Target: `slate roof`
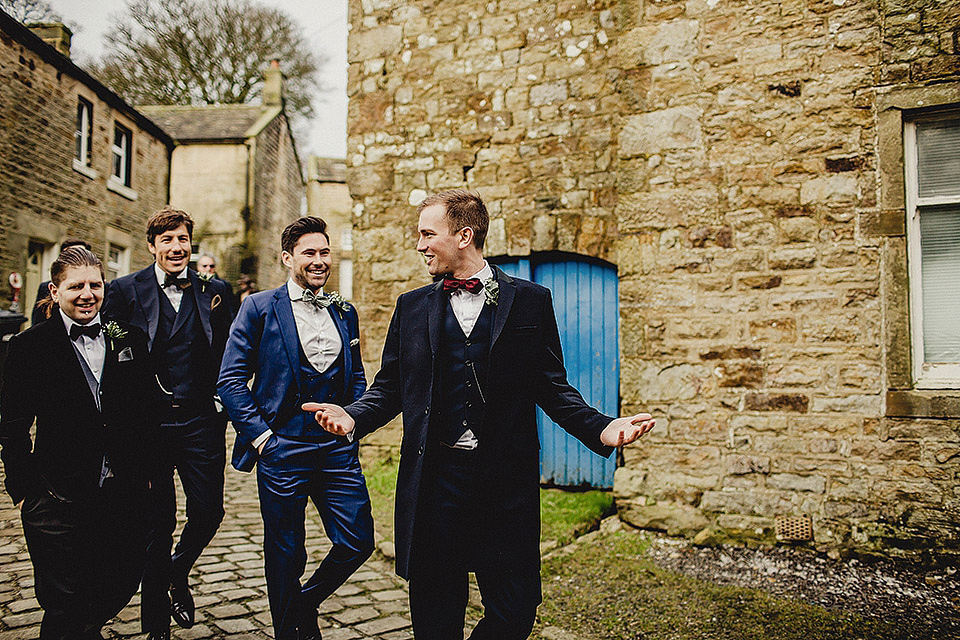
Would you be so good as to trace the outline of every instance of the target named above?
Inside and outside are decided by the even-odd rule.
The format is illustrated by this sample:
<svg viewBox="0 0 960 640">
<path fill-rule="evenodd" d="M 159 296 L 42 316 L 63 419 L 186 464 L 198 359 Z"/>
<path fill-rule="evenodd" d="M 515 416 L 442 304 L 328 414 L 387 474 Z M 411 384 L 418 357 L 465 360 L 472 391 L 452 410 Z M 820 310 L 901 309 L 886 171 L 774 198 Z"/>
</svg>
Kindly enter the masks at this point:
<svg viewBox="0 0 960 640">
<path fill-rule="evenodd" d="M 187 142 L 244 141 L 248 131 L 268 109 L 259 105 L 223 105 L 177 106 L 151 105 L 136 107 L 143 113 L 170 135 L 179 143 Z"/>
</svg>

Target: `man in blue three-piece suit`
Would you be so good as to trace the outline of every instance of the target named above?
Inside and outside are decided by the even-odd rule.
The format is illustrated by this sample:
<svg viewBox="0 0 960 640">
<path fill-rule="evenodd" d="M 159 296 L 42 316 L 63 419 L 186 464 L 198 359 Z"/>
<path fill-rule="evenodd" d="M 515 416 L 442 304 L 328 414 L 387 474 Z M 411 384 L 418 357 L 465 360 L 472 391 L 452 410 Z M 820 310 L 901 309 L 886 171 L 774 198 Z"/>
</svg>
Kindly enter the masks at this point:
<svg viewBox="0 0 960 640">
<path fill-rule="evenodd" d="M 187 583 L 190 569 L 216 533 L 224 514 L 223 505 L 226 418 L 215 404 L 217 374 L 231 320 L 228 287 L 220 281 L 202 281 L 190 267 L 193 220 L 186 212 L 165 206 L 148 219 L 147 242 L 155 262 L 141 271 L 112 280 L 107 287 L 102 315 L 132 324 L 145 331 L 162 396 L 160 443 L 157 450 L 158 476 L 153 479 L 154 501 L 151 507 L 149 543 L 141 590 L 141 626 L 151 640 L 169 640 L 171 615 L 180 627 L 189 628 L 194 624 L 194 602 Z M 179 474 L 186 498 L 187 519 L 172 555 L 173 536 L 178 521 L 173 469 Z"/>
<path fill-rule="evenodd" d="M 336 293 L 323 293 L 332 263 L 325 221 L 315 217 L 303 217 L 288 226 L 281 235 L 281 259 L 291 278 L 278 289 L 252 294 L 243 301 L 230 334 L 220 372 L 218 390 L 237 433 L 232 465 L 240 471 L 250 471 L 256 463 L 264 533 L 264 554 L 267 589 L 276 640 L 319 639 L 318 606 L 368 558 L 373 549 L 373 525 L 370 502 L 358 457 L 358 443 L 351 438 L 334 436 L 320 427 L 311 415 L 299 409 L 307 401 L 349 403 L 360 397 L 367 386 L 360 355 L 358 313 Z M 308 498 L 314 502 L 333 547 L 306 583 L 299 583 L 306 564 L 304 512 Z"/>
<path fill-rule="evenodd" d="M 485 614 L 472 632 L 471 640 L 517 640 L 529 637 L 541 595 L 539 564 L 539 448 L 535 409 L 538 404 L 549 417 L 599 455 L 610 455 L 615 447 L 632 442 L 655 426 L 652 417 L 645 413 L 614 419 L 591 408 L 567 381 L 550 290 L 525 280 L 512 278 L 483 260 L 482 251 L 489 220 L 485 205 L 477 194 L 455 189 L 430 196 L 419 207 L 418 250 L 425 258 L 429 274 L 443 280 L 400 295 L 385 341 L 381 368 L 367 393 L 345 409 L 331 404 L 306 403 L 302 409 L 315 412 L 316 420 L 333 434 L 364 436 L 403 412 L 403 432 L 395 511 L 398 574 L 409 579 L 411 613 L 416 640 L 452 640 L 463 637 L 464 614 L 468 596 L 468 572 L 475 571 Z"/>
</svg>

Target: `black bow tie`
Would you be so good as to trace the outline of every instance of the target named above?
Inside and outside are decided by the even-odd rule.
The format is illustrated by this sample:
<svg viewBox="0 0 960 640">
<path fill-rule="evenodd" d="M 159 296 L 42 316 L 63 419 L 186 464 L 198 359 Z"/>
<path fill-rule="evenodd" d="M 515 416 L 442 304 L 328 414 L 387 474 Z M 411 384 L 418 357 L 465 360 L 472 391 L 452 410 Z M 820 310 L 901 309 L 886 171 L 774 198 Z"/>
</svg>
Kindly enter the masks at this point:
<svg viewBox="0 0 960 640">
<path fill-rule="evenodd" d="M 71 340 L 75 340 L 81 336 L 84 335 L 94 340 L 100 333 L 101 329 L 101 323 L 92 323 L 88 325 L 73 324 L 70 329 L 70 336 Z"/>
<path fill-rule="evenodd" d="M 187 277 L 179 278 L 168 273 L 165 276 L 162 288 L 166 288 L 170 286 L 175 286 L 182 290 L 187 288 L 192 285 Z"/>
<path fill-rule="evenodd" d="M 446 292 L 453 292 L 459 289 L 463 289 L 475 294 L 480 292 L 484 286 L 478 278 L 463 279 L 451 278 L 444 278 L 443 283 L 443 290 Z"/>
</svg>

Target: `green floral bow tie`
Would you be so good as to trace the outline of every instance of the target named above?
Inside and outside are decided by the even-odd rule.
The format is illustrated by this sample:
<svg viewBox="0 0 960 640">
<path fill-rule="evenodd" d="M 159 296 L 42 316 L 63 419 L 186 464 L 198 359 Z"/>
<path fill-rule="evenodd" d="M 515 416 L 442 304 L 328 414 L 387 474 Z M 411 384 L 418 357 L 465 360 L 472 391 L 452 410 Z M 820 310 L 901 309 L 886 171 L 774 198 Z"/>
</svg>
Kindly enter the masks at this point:
<svg viewBox="0 0 960 640">
<path fill-rule="evenodd" d="M 330 306 L 333 302 L 328 297 L 322 294 L 316 295 L 309 290 L 304 289 L 301 298 L 301 301 L 314 305 L 320 309 L 324 309 Z"/>
</svg>

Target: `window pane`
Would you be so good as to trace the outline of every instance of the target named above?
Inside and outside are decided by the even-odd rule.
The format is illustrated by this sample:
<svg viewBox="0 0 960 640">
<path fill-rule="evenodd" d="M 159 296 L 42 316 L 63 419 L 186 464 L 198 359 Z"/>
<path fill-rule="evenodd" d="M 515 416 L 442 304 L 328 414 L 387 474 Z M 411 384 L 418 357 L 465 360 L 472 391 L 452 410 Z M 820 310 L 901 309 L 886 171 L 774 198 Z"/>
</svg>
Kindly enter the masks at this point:
<svg viewBox="0 0 960 640">
<path fill-rule="evenodd" d="M 924 361 L 928 363 L 960 363 L 960 204 L 944 207 L 920 208 L 920 222 L 922 265 L 922 300 Z"/>
<path fill-rule="evenodd" d="M 960 196 L 960 117 L 954 119 L 917 124 L 917 142 L 919 162 L 918 173 L 920 197 Z"/>
</svg>

